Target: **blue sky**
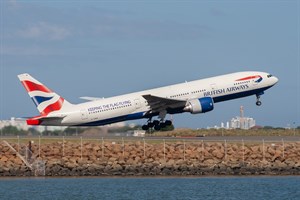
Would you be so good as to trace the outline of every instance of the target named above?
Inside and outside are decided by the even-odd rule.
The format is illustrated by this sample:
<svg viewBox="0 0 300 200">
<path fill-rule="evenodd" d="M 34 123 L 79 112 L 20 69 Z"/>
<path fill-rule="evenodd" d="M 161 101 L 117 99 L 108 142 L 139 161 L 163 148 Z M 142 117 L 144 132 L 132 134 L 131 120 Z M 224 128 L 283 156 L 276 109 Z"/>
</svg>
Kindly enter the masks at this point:
<svg viewBox="0 0 300 200">
<path fill-rule="evenodd" d="M 175 127 L 189 127 L 194 128 L 211 126 L 228 121 L 239 114 L 239 106 L 244 105 L 245 115 L 255 118 L 258 125 L 285 126 L 295 123 L 300 125 L 300 95 L 299 24 L 300 1 L 156 1 L 15 1 L 1 0 L 1 6 L 0 97 L 0 119 L 7 119 L 13 116 L 34 116 L 38 113 L 30 99 L 17 79 L 18 74 L 26 72 L 30 74 L 72 103 L 81 103 L 79 96 L 107 97 L 192 80 L 239 71 L 254 70 L 269 72 L 281 79 L 276 86 L 267 91 L 261 98 L 263 104 L 260 108 L 255 105 L 255 96 L 216 104 L 212 112 L 204 114 L 192 115 L 188 113 L 174 116 Z M 143 123 L 143 120 L 136 123 Z"/>
</svg>

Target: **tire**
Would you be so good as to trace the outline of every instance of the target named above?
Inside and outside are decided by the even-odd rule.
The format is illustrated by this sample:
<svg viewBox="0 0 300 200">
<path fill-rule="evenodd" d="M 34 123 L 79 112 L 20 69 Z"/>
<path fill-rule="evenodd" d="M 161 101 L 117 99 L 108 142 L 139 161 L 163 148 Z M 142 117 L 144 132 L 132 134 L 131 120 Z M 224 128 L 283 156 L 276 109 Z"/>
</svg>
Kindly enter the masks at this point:
<svg viewBox="0 0 300 200">
<path fill-rule="evenodd" d="M 257 101 L 256 104 L 257 106 L 261 106 L 262 104 L 262 102 L 261 101 Z"/>
<path fill-rule="evenodd" d="M 154 128 L 157 132 L 158 131 L 161 129 L 161 126 L 158 124 L 159 125 L 155 125 Z"/>
<path fill-rule="evenodd" d="M 153 122 L 149 122 L 147 125 L 151 128 L 155 125 L 154 124 Z"/>
<path fill-rule="evenodd" d="M 165 124 L 168 126 L 172 125 L 172 121 L 168 120 L 167 121 L 166 119 Z"/>
<path fill-rule="evenodd" d="M 145 131 L 149 130 L 149 126 L 147 125 L 143 125 L 142 128 L 142 130 L 146 130 Z"/>
<path fill-rule="evenodd" d="M 166 123 L 160 123 L 161 128 L 164 128 L 168 125 Z"/>
<path fill-rule="evenodd" d="M 160 122 L 158 120 L 154 120 L 153 122 L 154 126 L 160 125 L 159 124 Z"/>
</svg>

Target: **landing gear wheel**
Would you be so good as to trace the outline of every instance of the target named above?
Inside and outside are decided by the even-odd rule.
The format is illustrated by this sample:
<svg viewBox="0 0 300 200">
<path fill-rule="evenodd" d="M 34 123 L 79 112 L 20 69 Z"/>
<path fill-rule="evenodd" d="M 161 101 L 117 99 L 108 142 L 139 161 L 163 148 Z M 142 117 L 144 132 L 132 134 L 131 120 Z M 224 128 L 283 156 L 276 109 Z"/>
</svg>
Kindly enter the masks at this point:
<svg viewBox="0 0 300 200">
<path fill-rule="evenodd" d="M 160 124 L 161 123 L 157 120 L 154 120 L 153 122 L 154 126 L 156 126 Z"/>
<path fill-rule="evenodd" d="M 154 128 L 157 132 L 158 131 L 161 129 L 161 125 L 159 124 L 158 124 L 154 126 Z"/>
<path fill-rule="evenodd" d="M 260 100 L 260 95 L 258 94 L 257 93 L 256 98 L 257 99 L 256 104 L 257 106 L 261 106 L 262 102 Z"/>
<path fill-rule="evenodd" d="M 172 121 L 170 120 L 166 120 L 165 122 L 162 118 L 159 122 L 159 120 L 156 120 L 152 121 L 151 118 L 147 121 L 147 124 L 143 125 L 142 128 L 143 130 L 148 131 L 150 128 L 150 130 L 154 129 L 156 131 L 160 131 L 161 129 L 172 125 Z"/>
<path fill-rule="evenodd" d="M 148 128 L 153 128 L 154 127 L 154 123 L 153 122 L 149 122 L 147 125 L 150 127 Z"/>
<path fill-rule="evenodd" d="M 257 101 L 256 104 L 257 106 L 261 106 L 262 102 L 261 101 Z"/>
<path fill-rule="evenodd" d="M 149 126 L 147 125 L 143 125 L 142 128 L 142 130 L 146 130 L 145 131 L 149 130 Z"/>
<path fill-rule="evenodd" d="M 161 128 L 165 128 L 167 126 L 166 123 L 160 123 Z"/>
<path fill-rule="evenodd" d="M 165 124 L 168 126 L 172 125 L 172 121 L 171 120 L 167 120 L 166 119 Z"/>
</svg>

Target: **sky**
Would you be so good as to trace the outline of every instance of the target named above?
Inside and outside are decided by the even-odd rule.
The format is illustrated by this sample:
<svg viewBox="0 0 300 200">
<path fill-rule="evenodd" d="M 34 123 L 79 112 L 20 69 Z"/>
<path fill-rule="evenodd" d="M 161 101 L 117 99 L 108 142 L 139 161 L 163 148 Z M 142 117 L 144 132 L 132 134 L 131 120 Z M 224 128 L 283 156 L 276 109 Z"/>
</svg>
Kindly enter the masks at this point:
<svg viewBox="0 0 300 200">
<path fill-rule="evenodd" d="M 251 70 L 268 72 L 279 78 L 279 83 L 267 91 L 261 98 L 262 106 L 255 106 L 256 97 L 252 96 L 216 104 L 214 110 L 208 113 L 194 115 L 187 113 L 173 116 L 175 127 L 200 128 L 217 125 L 239 115 L 240 106 L 244 106 L 245 116 L 253 117 L 258 125 L 280 127 L 300 125 L 300 0 L 278 1 L 225 1 L 157 1 L 69 1 L 65 0 L 49 1 L 34 1 L 0 0 L 0 23 L 0 119 L 10 119 L 10 117 L 26 117 L 39 115 L 37 110 L 17 78 L 18 74 L 29 73 L 41 82 L 72 103 L 82 103 L 81 96 L 108 97 L 224 74 Z M 143 124 L 145 119 L 132 122 Z"/>
</svg>

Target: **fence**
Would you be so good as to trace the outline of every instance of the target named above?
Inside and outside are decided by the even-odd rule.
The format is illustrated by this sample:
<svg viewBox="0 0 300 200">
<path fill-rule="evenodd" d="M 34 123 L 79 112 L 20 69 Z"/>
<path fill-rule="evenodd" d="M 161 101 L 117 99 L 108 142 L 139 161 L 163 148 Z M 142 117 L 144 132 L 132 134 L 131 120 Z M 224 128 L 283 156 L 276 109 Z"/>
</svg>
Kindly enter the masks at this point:
<svg viewBox="0 0 300 200">
<path fill-rule="evenodd" d="M 173 153 L 174 158 L 186 160 L 187 157 L 196 156 L 197 158 L 202 160 L 206 157 L 211 155 L 206 154 L 214 149 L 219 151 L 212 154 L 222 153 L 217 157 L 221 157 L 225 160 L 229 160 L 230 156 L 237 156 L 245 161 L 249 155 L 249 150 L 251 150 L 261 154 L 260 157 L 264 160 L 269 156 L 265 154 L 275 151 L 280 151 L 281 157 L 285 159 L 286 149 L 290 149 L 290 146 L 297 147 L 300 145 L 300 141 L 296 141 L 294 142 L 288 141 L 288 145 L 286 148 L 284 139 L 278 141 L 255 140 L 251 141 L 247 140 L 204 140 L 198 139 L 194 140 L 188 139 L 165 139 L 139 138 L 135 139 L 117 138 L 100 138 L 100 139 L 77 137 L 50 137 L 39 137 L 35 138 L 21 137 L 17 136 L 16 138 L 5 138 L 17 151 L 26 157 L 29 151 L 26 145 L 28 141 L 33 141 L 32 149 L 34 152 L 34 157 L 42 158 L 47 160 L 48 156 L 55 156 L 59 157 L 72 156 L 80 157 L 82 159 L 92 154 L 100 158 L 106 157 L 109 155 L 113 155 L 121 157 L 125 157 L 132 150 L 142 151 L 142 157 L 145 158 L 155 151 L 162 153 L 162 158 L 173 158 L 169 153 Z M 207 153 L 207 147 L 209 151 Z M 0 154 L 2 153 L 0 148 Z"/>
<path fill-rule="evenodd" d="M 76 138 L 72 137 L 45 138 L 41 137 L 35 138 L 25 138 L 18 137 L 14 138 L 5 138 L 14 148 L 19 150 L 23 146 L 30 140 L 34 142 L 32 146 L 33 155 L 40 160 L 46 161 L 43 166 L 53 166 L 57 164 L 71 170 L 72 168 L 85 165 L 90 166 L 90 165 L 107 166 L 114 168 L 115 165 L 121 165 L 120 170 L 123 170 L 128 166 L 150 167 L 152 169 L 153 165 L 158 166 L 178 167 L 183 166 L 204 166 L 213 167 L 224 164 L 231 166 L 236 165 L 256 167 L 270 166 L 293 167 L 300 168 L 300 141 L 286 141 L 283 139 L 275 141 L 257 140 L 253 141 L 245 140 L 204 140 L 198 139 L 194 140 L 190 139 L 165 139 L 140 138 L 136 139 L 130 138 L 84 138 L 80 137 Z M 4 145 L 0 146 L 0 155 L 7 158 L 16 154 L 12 151 L 8 151 Z"/>
</svg>

